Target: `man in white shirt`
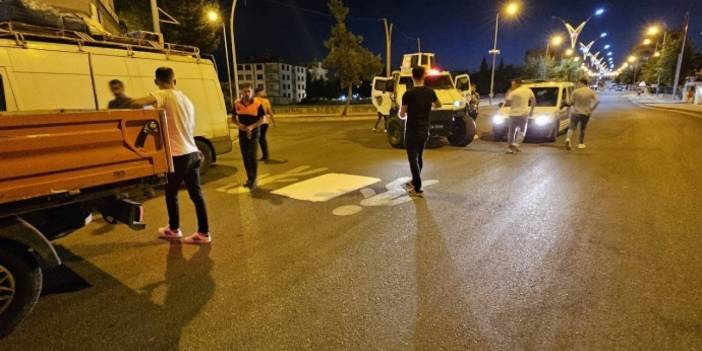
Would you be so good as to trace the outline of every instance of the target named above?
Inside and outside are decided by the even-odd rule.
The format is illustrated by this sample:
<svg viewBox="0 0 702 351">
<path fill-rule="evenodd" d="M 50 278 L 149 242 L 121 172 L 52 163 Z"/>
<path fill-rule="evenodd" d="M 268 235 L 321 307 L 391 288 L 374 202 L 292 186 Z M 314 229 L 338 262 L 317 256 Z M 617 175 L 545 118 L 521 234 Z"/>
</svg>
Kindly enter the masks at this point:
<svg viewBox="0 0 702 351">
<path fill-rule="evenodd" d="M 182 91 L 175 89 L 176 81 L 173 70 L 167 67 L 159 67 L 155 73 L 155 84 L 160 88 L 147 96 L 133 101 L 133 107 L 153 106 L 165 110 L 167 119 L 167 130 L 173 158 L 174 172 L 167 175 L 167 182 L 165 193 L 170 225 L 159 229 L 160 239 L 177 240 L 182 238 L 179 221 L 178 191 L 184 181 L 190 197 L 194 204 L 198 221 L 198 231 L 183 239 L 183 243 L 194 244 L 207 244 L 211 242 L 211 237 L 209 232 L 207 212 L 200 184 L 200 167 L 202 159 L 194 139 L 195 115 L 194 106 L 190 100 Z"/>
<path fill-rule="evenodd" d="M 591 115 L 594 110 L 599 106 L 599 100 L 595 92 L 589 88 L 587 79 L 583 78 L 577 82 L 577 87 L 573 92 L 569 102 L 572 107 L 570 119 L 570 128 L 568 129 L 566 141 L 566 149 L 571 151 L 571 138 L 573 133 L 580 124 L 580 135 L 578 149 L 584 149 L 586 146 L 584 142 L 585 136 L 585 131 Z"/>
<path fill-rule="evenodd" d="M 512 81 L 512 88 L 506 97 L 505 105 L 510 107 L 508 122 L 508 153 L 521 152 L 519 145 L 523 140 L 527 130 L 528 120 L 533 114 L 536 103 L 535 95 L 531 89 L 522 85 L 522 79 L 516 79 Z"/>
</svg>

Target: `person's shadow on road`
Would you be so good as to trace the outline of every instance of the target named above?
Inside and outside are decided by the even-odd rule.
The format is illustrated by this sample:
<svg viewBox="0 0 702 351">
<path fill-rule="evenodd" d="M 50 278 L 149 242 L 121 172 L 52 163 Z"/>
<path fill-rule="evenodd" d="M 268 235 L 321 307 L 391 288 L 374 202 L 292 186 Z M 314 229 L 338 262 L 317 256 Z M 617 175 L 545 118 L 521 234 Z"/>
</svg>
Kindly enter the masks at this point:
<svg viewBox="0 0 702 351">
<path fill-rule="evenodd" d="M 464 287 L 465 283 L 458 275 L 453 259 L 441 230 L 429 208 L 426 199 L 413 199 L 417 224 L 415 256 L 416 266 L 417 301 L 416 320 L 414 338 L 415 350 L 449 349 L 453 350 L 468 349 L 473 345 L 471 340 L 476 340 L 475 331 L 471 330 L 475 326 L 469 304 L 465 297 Z"/>
</svg>

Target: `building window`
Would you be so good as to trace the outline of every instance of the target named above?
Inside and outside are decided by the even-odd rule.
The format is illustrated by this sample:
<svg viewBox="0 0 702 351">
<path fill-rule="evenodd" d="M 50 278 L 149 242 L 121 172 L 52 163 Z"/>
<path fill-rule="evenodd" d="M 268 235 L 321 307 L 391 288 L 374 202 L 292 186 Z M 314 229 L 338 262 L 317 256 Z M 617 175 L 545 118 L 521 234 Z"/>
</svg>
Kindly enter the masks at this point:
<svg viewBox="0 0 702 351">
<path fill-rule="evenodd" d="M 261 74 L 258 74 L 257 76 L 257 80 L 263 80 L 264 78 L 265 77 Z"/>
<path fill-rule="evenodd" d="M 238 70 L 242 71 L 243 69 L 244 71 L 243 65 L 237 65 Z"/>
<path fill-rule="evenodd" d="M 264 89 L 264 85 L 263 84 L 259 84 L 258 87 L 260 89 Z"/>
<path fill-rule="evenodd" d="M 247 74 L 246 76 L 246 80 L 253 80 L 253 76 L 251 74 Z"/>
<path fill-rule="evenodd" d="M 256 67 L 257 70 L 261 70 L 263 69 L 263 65 L 261 64 L 257 64 Z"/>
<path fill-rule="evenodd" d="M 244 75 L 240 74 L 238 76 L 239 81 L 240 80 L 244 80 Z"/>
</svg>

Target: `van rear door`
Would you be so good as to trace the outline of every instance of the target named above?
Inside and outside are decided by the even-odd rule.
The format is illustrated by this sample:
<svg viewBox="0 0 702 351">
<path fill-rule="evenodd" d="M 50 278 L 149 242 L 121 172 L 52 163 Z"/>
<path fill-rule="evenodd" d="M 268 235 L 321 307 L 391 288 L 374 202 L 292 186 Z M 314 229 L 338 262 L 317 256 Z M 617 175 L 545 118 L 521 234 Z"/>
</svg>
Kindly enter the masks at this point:
<svg viewBox="0 0 702 351">
<path fill-rule="evenodd" d="M 372 85 L 372 102 L 375 107 L 379 113 L 385 116 L 389 116 L 392 105 L 391 96 L 394 86 L 394 81 L 392 78 L 380 77 L 374 77 Z"/>
</svg>

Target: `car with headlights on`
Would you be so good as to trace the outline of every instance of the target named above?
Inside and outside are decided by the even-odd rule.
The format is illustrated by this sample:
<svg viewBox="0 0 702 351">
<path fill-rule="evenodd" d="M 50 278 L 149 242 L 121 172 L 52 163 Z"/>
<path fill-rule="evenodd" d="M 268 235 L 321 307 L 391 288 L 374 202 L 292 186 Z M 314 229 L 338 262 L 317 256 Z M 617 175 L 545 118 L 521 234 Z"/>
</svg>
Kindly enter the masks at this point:
<svg viewBox="0 0 702 351">
<path fill-rule="evenodd" d="M 529 118 L 526 135 L 526 138 L 530 140 L 539 139 L 554 142 L 560 134 L 564 132 L 568 129 L 570 122 L 569 118 L 570 110 L 569 101 L 574 89 L 574 84 L 570 82 L 552 81 L 525 81 L 524 86 L 530 88 L 533 92 L 536 98 L 536 104 L 533 115 Z M 506 106 L 501 106 L 497 112 L 493 115 L 491 121 L 494 139 L 497 140 L 505 140 L 507 133 L 507 124 L 509 116 L 510 107 Z"/>
</svg>

